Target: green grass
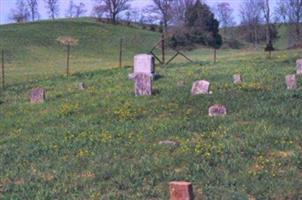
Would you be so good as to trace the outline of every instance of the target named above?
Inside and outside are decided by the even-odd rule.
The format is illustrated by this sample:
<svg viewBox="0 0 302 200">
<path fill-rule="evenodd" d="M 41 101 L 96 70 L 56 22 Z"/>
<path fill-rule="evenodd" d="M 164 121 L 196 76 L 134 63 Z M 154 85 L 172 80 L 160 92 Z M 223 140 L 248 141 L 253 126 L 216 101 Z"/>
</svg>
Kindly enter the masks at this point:
<svg viewBox="0 0 302 200">
<path fill-rule="evenodd" d="M 187 53 L 196 63 L 186 63 L 181 57 L 174 63 L 163 68 L 157 67 L 156 71 L 162 76 L 154 82 L 155 95 L 148 97 L 135 97 L 133 83 L 126 78 L 131 71 L 130 67 L 110 69 L 104 63 L 92 69 L 82 69 L 80 64 L 72 76 L 67 79 L 60 70 L 57 74 L 51 74 L 45 79 L 34 65 L 28 68 L 33 70 L 33 78 L 26 80 L 12 81 L 0 98 L 0 199 L 169 199 L 168 181 L 184 180 L 193 182 L 196 199 L 247 199 L 253 197 L 257 199 L 301 199 L 302 177 L 302 122 L 302 90 L 286 91 L 284 83 L 284 75 L 295 72 L 295 60 L 301 56 L 301 52 L 297 50 L 274 52 L 273 59 L 268 60 L 262 52 L 242 50 L 238 51 L 230 50 L 219 51 L 218 63 L 214 65 L 211 61 L 212 54 L 209 50 L 202 49 Z M 213 95 L 189 96 L 193 80 L 206 79 L 211 82 Z M 35 87 L 44 87 L 47 91 L 47 99 L 44 104 L 30 105 L 28 97 L 29 91 Z M 224 104 L 228 109 L 228 115 L 223 118 L 211 118 L 207 116 L 208 106 L 217 103 Z M 232 84 L 233 73 L 242 73 L 245 83 L 238 86 Z M 176 148 L 162 146 L 157 143 L 162 140 L 176 140 L 180 145 Z M 50 42 L 46 49 L 56 57 L 60 48 Z M 36 53 L 29 54 L 22 50 L 19 55 L 30 62 Z M 89 88 L 85 92 L 78 89 L 78 82 L 85 82 Z M 98 56 L 91 51 L 92 56 L 87 52 L 87 62 L 93 62 L 89 58 Z M 85 62 L 86 57 L 79 54 L 78 62 Z M 117 61 L 107 53 L 109 62 L 113 63 Z M 46 66 L 51 66 L 51 61 L 40 60 Z M 156 34 L 138 30 L 128 29 L 146 34 Z M 12 77 L 16 76 L 17 71 L 10 71 Z M 186 83 L 182 86 L 178 85 L 179 80 Z M 92 27 L 98 28 L 96 24 L 92 23 Z M 14 29 L 8 25 L 5 29 Z M 298 80 L 301 87 L 302 81 Z"/>
<path fill-rule="evenodd" d="M 66 47 L 61 46 L 56 40 L 59 36 L 71 36 L 79 40 L 79 45 L 71 49 L 71 70 L 73 73 L 87 71 L 92 71 L 98 69 L 110 68 L 119 66 L 119 55 L 120 39 L 124 39 L 124 48 L 123 65 L 128 66 L 132 64 L 132 59 L 135 54 L 143 52 L 148 52 L 159 38 L 159 33 L 123 26 L 116 26 L 98 23 L 91 19 L 85 19 L 79 20 L 74 20 L 44 21 L 32 23 L 0 26 L 0 49 L 4 49 L 6 53 L 7 83 L 10 84 L 19 83 L 23 81 L 28 81 L 40 76 L 44 78 L 64 73 L 66 65 Z"/>
</svg>

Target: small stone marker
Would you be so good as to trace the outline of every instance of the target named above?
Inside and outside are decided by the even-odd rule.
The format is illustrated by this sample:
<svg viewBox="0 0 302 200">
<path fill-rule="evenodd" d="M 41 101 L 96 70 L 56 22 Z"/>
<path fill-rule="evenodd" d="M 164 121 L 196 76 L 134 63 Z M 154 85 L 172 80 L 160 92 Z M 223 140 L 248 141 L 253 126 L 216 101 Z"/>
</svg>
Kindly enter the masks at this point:
<svg viewBox="0 0 302 200">
<path fill-rule="evenodd" d="M 205 94 L 209 94 L 210 82 L 209 82 L 205 80 L 198 80 L 200 81 L 195 81 L 193 84 L 191 91 L 191 95 L 195 96 L 193 95 Z"/>
<path fill-rule="evenodd" d="M 30 101 L 32 104 L 43 103 L 45 100 L 45 93 L 46 93 L 44 89 L 40 88 L 34 88 L 36 89 L 32 89 L 30 95 Z"/>
<path fill-rule="evenodd" d="M 165 141 L 161 141 L 160 140 L 159 145 L 164 145 L 174 147 L 180 146 L 179 145 L 177 142 L 169 140 L 163 140 Z"/>
<path fill-rule="evenodd" d="M 170 200 L 193 200 L 194 197 L 193 192 L 193 188 L 191 183 L 189 182 L 171 182 L 169 183 L 170 191 Z"/>
<path fill-rule="evenodd" d="M 296 62 L 297 67 L 296 65 L 297 71 L 296 73 L 299 75 L 301 75 L 302 73 L 302 59 L 298 59 Z"/>
<path fill-rule="evenodd" d="M 297 82 L 296 75 L 294 74 L 290 74 L 292 75 L 287 75 L 285 78 L 286 83 L 287 87 L 288 90 L 292 90 L 297 89 Z"/>
<path fill-rule="evenodd" d="M 225 116 L 227 114 L 227 110 L 225 106 L 218 104 L 216 104 L 210 107 L 208 113 L 209 111 L 209 116 L 212 117 L 216 117 Z"/>
<path fill-rule="evenodd" d="M 137 73 L 134 78 L 135 84 L 135 95 L 138 96 L 151 96 L 152 94 L 152 75 L 143 73 Z"/>
<path fill-rule="evenodd" d="M 81 90 L 85 90 L 86 88 L 86 87 L 85 83 L 81 82 L 79 84 L 79 89 Z"/>
<path fill-rule="evenodd" d="M 238 84 L 242 83 L 242 78 L 240 74 L 234 74 L 233 77 L 233 82 L 234 84 Z"/>
</svg>

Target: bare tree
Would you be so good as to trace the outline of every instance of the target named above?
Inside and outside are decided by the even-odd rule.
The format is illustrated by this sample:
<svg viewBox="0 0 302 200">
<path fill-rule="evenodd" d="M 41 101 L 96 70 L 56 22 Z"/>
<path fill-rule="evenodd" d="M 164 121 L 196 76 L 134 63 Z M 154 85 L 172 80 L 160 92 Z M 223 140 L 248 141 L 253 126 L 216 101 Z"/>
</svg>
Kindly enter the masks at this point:
<svg viewBox="0 0 302 200">
<path fill-rule="evenodd" d="M 57 15 L 58 17 L 59 11 L 59 1 L 57 0 L 44 0 L 46 4 L 46 8 L 49 15 L 52 20 L 54 20 Z"/>
<path fill-rule="evenodd" d="M 263 11 L 263 15 L 265 20 L 266 26 L 266 41 L 268 45 L 271 41 L 271 14 L 270 1 L 268 0 L 263 0 L 261 3 L 261 7 Z"/>
<path fill-rule="evenodd" d="M 88 11 L 85 8 L 85 4 L 81 2 L 78 4 L 74 4 L 73 0 L 72 0 L 69 2 L 69 6 L 67 10 L 66 11 L 66 17 L 70 17 L 71 18 L 75 17 L 76 18 L 80 17 Z"/>
<path fill-rule="evenodd" d="M 69 3 L 68 9 L 66 11 L 65 17 L 66 15 L 66 17 L 71 18 L 74 16 L 74 4 L 73 0 L 70 0 Z"/>
<path fill-rule="evenodd" d="M 164 28 L 164 32 L 166 32 L 168 27 L 169 22 L 172 20 L 173 13 L 172 10 L 173 4 L 175 0 L 151 0 L 153 1 L 153 5 L 150 5 L 148 8 L 149 12 L 152 13 L 159 15 L 160 18 Z"/>
<path fill-rule="evenodd" d="M 102 12 L 101 17 L 104 13 L 108 15 L 111 20 L 113 24 L 116 24 L 118 15 L 122 12 L 130 9 L 130 5 L 129 3 L 133 0 L 96 0 L 97 2 L 97 4 L 94 9 L 95 12 L 100 12 L 101 14 Z M 99 14 L 95 13 L 98 15 L 101 15 Z"/>
<path fill-rule="evenodd" d="M 234 20 L 233 15 L 234 10 L 231 8 L 230 4 L 226 2 L 222 2 L 222 3 L 217 3 L 215 11 L 221 26 L 224 29 L 228 27 L 236 25 Z"/>
<path fill-rule="evenodd" d="M 27 0 L 27 3 L 29 8 L 32 21 L 34 21 L 39 17 L 38 6 L 38 1 L 36 0 Z"/>
<path fill-rule="evenodd" d="M 192 6 L 196 3 L 196 0 L 174 0 L 172 6 L 172 14 L 173 16 L 172 23 L 178 26 L 182 26 L 185 22 L 185 15 L 188 8 Z"/>
<path fill-rule="evenodd" d="M 302 12 L 302 0 L 280 0 L 278 3 L 279 6 L 277 7 L 276 12 L 281 19 L 282 17 L 283 22 L 288 23 L 294 25 L 295 40 L 297 41 L 298 40 L 301 38 L 301 32 Z M 289 34 L 291 38 L 292 36 L 294 36 Z"/>
<path fill-rule="evenodd" d="M 18 0 L 16 3 L 16 8 L 11 11 L 12 14 L 11 14 L 10 18 L 14 21 L 18 23 L 20 23 L 28 21 L 30 14 L 28 10 L 28 8 L 25 2 L 23 1 L 25 0 Z"/>
<path fill-rule="evenodd" d="M 259 31 L 262 18 L 262 0 L 245 0 L 241 5 L 240 11 L 241 21 L 241 26 L 243 26 L 245 31 L 248 36 L 250 41 L 254 43 L 254 47 L 256 47 L 256 45 L 259 41 Z"/>
</svg>

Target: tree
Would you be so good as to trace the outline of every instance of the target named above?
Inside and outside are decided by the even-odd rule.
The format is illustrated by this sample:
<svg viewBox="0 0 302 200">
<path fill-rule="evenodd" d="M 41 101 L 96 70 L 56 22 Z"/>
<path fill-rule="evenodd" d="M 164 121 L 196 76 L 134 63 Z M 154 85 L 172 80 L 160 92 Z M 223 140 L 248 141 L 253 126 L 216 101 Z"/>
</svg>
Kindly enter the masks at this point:
<svg viewBox="0 0 302 200">
<path fill-rule="evenodd" d="M 244 31 L 248 36 L 250 42 L 253 42 L 255 48 L 258 42 L 259 44 L 259 34 L 260 26 L 262 18 L 262 0 L 245 0 L 241 5 L 240 11 L 241 21 L 241 26 L 243 27 Z"/>
<path fill-rule="evenodd" d="M 148 9 L 150 13 L 153 13 L 159 16 L 160 20 L 163 24 L 164 32 L 166 32 L 168 28 L 168 25 L 171 20 L 173 15 L 172 14 L 172 7 L 175 0 L 152 0 L 153 4 L 154 5 L 149 6 Z"/>
<path fill-rule="evenodd" d="M 223 3 L 218 3 L 216 6 L 216 16 L 217 16 L 221 26 L 224 30 L 226 33 L 226 28 L 229 27 L 236 25 L 233 17 L 233 11 L 234 11 L 231 7 L 229 3 L 225 2 L 221 2 Z"/>
<path fill-rule="evenodd" d="M 10 17 L 12 20 L 18 23 L 22 23 L 28 21 L 30 14 L 28 10 L 28 8 L 25 2 L 23 1 L 25 0 L 18 0 L 16 3 L 16 9 L 14 9 L 10 12 L 12 13 Z"/>
<path fill-rule="evenodd" d="M 196 0 L 174 0 L 173 2 L 171 12 L 172 10 L 172 24 L 178 26 L 182 26 L 185 22 L 185 15 L 188 8 L 192 6 L 196 3 Z"/>
<path fill-rule="evenodd" d="M 37 0 L 27 0 L 27 3 L 29 8 L 32 21 L 36 21 L 34 20 L 39 17 L 38 6 L 38 4 Z"/>
<path fill-rule="evenodd" d="M 85 4 L 81 2 L 78 4 L 74 4 L 73 0 L 72 0 L 69 2 L 69 6 L 67 10 L 66 11 L 66 16 L 71 18 L 75 17 L 76 18 L 80 17 L 88 11 L 85 8 Z"/>
<path fill-rule="evenodd" d="M 74 14 L 74 4 L 73 0 L 70 0 L 68 8 L 66 11 L 66 12 L 65 16 L 69 18 L 72 18 Z"/>
<path fill-rule="evenodd" d="M 107 14 L 111 20 L 112 24 L 116 24 L 118 15 L 122 12 L 130 9 L 130 5 L 129 3 L 133 0 L 96 0 L 98 4 L 95 6 L 94 10 L 98 16 L 103 16 L 103 14 Z M 101 13 L 102 14 L 97 14 L 97 13 Z"/>
<path fill-rule="evenodd" d="M 59 11 L 59 1 L 57 0 L 44 0 L 46 4 L 46 8 L 49 15 L 52 20 L 54 20 L 57 15 L 58 17 Z"/>
<path fill-rule="evenodd" d="M 302 12 L 302 0 L 280 0 L 278 3 L 279 6 L 277 7 L 276 12 L 278 14 L 279 18 L 281 18 L 283 22 L 293 25 L 289 30 L 292 29 L 294 34 L 289 34 L 289 37 L 294 39 L 294 42 L 297 42 L 301 37 L 301 32 Z"/>
<path fill-rule="evenodd" d="M 214 48 L 214 60 L 216 63 L 216 51 L 221 47 L 222 43 L 222 38 L 219 32 L 219 22 L 215 19 L 214 15 L 210 10 L 210 9 L 207 5 L 202 3 L 198 0 L 194 5 L 188 7 L 185 14 L 185 21 L 184 25 L 176 30 L 173 35 L 170 41 L 170 45 L 175 48 L 178 46 L 188 47 L 192 48 L 196 45 L 205 45 Z"/>
<path fill-rule="evenodd" d="M 265 51 L 269 52 L 269 58 L 271 58 L 271 52 L 275 50 L 273 46 L 272 35 L 272 29 L 271 18 L 271 14 L 270 1 L 268 0 L 263 0 L 261 6 L 263 11 L 263 15 L 265 20 L 266 26 L 266 44 Z"/>
</svg>

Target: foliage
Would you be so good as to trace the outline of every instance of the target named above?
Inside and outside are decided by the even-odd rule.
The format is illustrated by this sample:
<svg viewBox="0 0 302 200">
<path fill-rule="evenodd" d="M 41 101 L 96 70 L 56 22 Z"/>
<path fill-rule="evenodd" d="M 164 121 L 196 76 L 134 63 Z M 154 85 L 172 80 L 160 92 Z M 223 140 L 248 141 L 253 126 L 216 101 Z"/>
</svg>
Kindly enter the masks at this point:
<svg viewBox="0 0 302 200">
<path fill-rule="evenodd" d="M 175 31 L 170 40 L 170 45 L 174 48 L 178 46 L 193 46 L 197 44 L 202 45 L 206 45 L 212 47 L 216 49 L 220 48 L 222 44 L 222 38 L 219 32 L 219 22 L 214 18 L 214 14 L 212 13 L 207 5 L 200 2 L 201 1 L 196 1 L 196 4 L 187 8 L 185 19 L 185 25 L 179 29 Z"/>
</svg>

